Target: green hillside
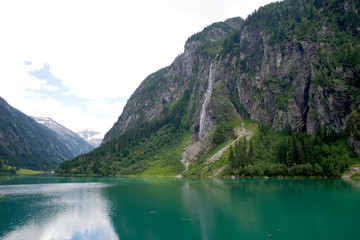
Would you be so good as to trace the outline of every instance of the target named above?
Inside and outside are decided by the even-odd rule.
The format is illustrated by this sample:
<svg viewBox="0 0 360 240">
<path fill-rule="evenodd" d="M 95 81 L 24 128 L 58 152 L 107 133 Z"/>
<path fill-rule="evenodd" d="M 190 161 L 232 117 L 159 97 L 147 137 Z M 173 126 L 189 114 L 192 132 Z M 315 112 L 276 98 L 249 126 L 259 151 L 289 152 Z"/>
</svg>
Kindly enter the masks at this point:
<svg viewBox="0 0 360 240">
<path fill-rule="evenodd" d="M 360 103 L 360 2 L 343 0 L 286 0 L 267 5 L 257 10 L 244 21 L 236 18 L 213 24 L 188 39 L 183 54 L 178 56 L 172 64 L 149 76 L 132 95 L 118 121 L 106 135 L 103 145 L 92 152 L 62 163 L 56 172 L 64 174 L 134 175 L 176 175 L 181 173 L 185 176 L 263 176 L 316 176 L 339 177 L 356 159 L 352 147 L 360 149 L 356 129 L 358 119 L 355 111 Z M 246 130 L 241 126 L 245 118 L 257 126 Z M 180 161 L 184 157 L 190 163 L 188 172 L 183 172 L 185 167 Z M 235 139 L 241 139 L 242 134 L 247 134 L 247 142 L 236 143 Z M 352 122 L 346 123 L 352 113 Z M 216 157 L 220 151 L 222 156 Z"/>
</svg>

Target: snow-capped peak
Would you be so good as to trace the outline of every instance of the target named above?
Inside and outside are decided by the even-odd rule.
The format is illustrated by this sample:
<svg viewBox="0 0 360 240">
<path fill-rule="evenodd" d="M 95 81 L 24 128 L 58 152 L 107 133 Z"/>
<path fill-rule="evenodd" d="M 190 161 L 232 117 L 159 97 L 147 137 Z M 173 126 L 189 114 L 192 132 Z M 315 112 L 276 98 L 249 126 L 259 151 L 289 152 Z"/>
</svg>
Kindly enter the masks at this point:
<svg viewBox="0 0 360 240">
<path fill-rule="evenodd" d="M 99 132 L 96 131 L 91 129 L 84 129 L 80 130 L 77 130 L 76 133 L 92 145 L 92 146 L 97 147 L 100 145 L 104 136 L 104 135 Z"/>
</svg>

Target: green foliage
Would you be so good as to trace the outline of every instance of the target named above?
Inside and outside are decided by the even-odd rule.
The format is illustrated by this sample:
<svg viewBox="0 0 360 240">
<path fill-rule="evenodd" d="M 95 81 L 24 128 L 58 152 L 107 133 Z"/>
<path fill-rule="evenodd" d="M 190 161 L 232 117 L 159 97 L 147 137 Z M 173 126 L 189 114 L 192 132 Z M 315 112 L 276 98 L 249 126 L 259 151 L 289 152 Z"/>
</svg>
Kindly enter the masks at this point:
<svg viewBox="0 0 360 240">
<path fill-rule="evenodd" d="M 151 156 L 147 159 L 147 163 L 145 167 L 146 170 L 141 173 L 141 176 L 174 176 L 184 171 L 185 169 L 184 165 L 180 161 L 184 147 L 185 147 L 191 135 L 189 132 L 185 132 L 178 140 L 172 142 L 171 144 L 167 144 L 165 147 L 160 149 L 157 154 Z"/>
<path fill-rule="evenodd" d="M 314 48 L 315 54 L 311 56 L 311 66 L 306 66 L 308 70 L 294 64 L 290 66 L 291 73 L 281 79 L 276 72 L 263 82 L 262 86 L 252 90 L 252 97 L 260 101 L 259 107 L 269 112 L 270 107 L 262 98 L 263 91 L 274 92 L 274 101 L 276 109 L 287 110 L 290 99 L 294 99 L 292 80 L 306 79 L 311 84 L 322 87 L 324 94 L 331 93 L 345 87 L 344 98 L 358 98 L 353 101 L 359 102 L 360 92 L 360 40 L 359 31 L 360 21 L 356 12 L 359 7 L 359 1 L 353 1 L 345 7 L 345 0 L 285 0 L 264 6 L 249 16 L 241 29 L 234 31 L 226 24 L 216 23 L 188 39 L 188 43 L 196 42 L 196 57 L 204 57 L 195 59 L 192 78 L 202 69 L 201 60 L 213 58 L 219 54 L 226 55 L 227 63 L 236 72 L 224 72 L 228 79 L 237 78 L 239 72 L 246 74 L 245 80 L 252 89 L 251 82 L 259 62 L 262 41 L 266 41 L 276 50 L 286 53 L 283 48 L 294 48 L 300 52 Z M 161 118 L 148 123 L 139 124 L 129 131 L 116 138 L 87 155 L 83 155 L 59 165 L 58 173 L 114 175 L 158 175 L 169 175 L 184 169 L 179 162 L 181 149 L 177 149 L 174 156 L 165 152 L 173 150 L 188 132 L 187 118 L 191 119 L 195 115 L 197 107 L 196 101 L 185 111 L 189 96 L 180 101 L 173 101 L 165 109 Z M 331 133 L 331 129 L 321 129 L 315 136 L 289 131 L 274 134 L 268 126 L 260 125 L 257 133 L 251 141 L 240 141 L 228 150 L 229 174 L 252 176 L 276 176 L 280 175 L 293 176 L 339 176 L 348 166 L 354 157 L 352 152 L 346 145 L 344 137 Z M 205 165 L 211 171 L 215 164 L 207 166 L 204 159 L 233 139 L 233 127 L 226 127 L 226 121 L 234 120 L 232 109 L 236 108 L 238 115 L 247 116 L 246 111 L 239 101 L 236 82 L 227 80 L 228 86 L 220 86 L 215 89 L 212 115 L 218 124 L 214 130 L 212 148 L 203 154 L 197 163 L 192 163 L 189 170 L 185 175 L 203 175 Z M 150 99 L 152 103 L 158 101 L 155 97 L 157 88 L 166 86 L 167 80 L 164 73 L 169 69 L 165 68 L 151 75 L 145 80 L 132 97 L 138 97 L 140 105 L 146 99 Z M 356 138 L 360 138 L 360 125 L 356 113 L 349 120 L 349 128 Z M 258 35 L 259 50 L 241 37 L 243 30 L 252 35 L 252 29 Z M 218 167 L 225 166 L 226 161 L 221 158 L 221 163 Z M 306 76 L 298 76 L 302 69 Z M 228 36 L 218 41 L 220 37 Z M 226 94 L 231 97 L 225 99 Z M 194 86 L 199 83 L 193 82 Z M 173 164 L 174 168 L 168 166 Z"/>
<path fill-rule="evenodd" d="M 56 172 L 60 174 L 85 174 L 108 175 L 141 175 L 146 169 L 158 166 L 160 162 L 164 163 L 164 161 L 156 162 L 149 165 L 150 160 L 156 161 L 160 159 L 156 157 L 164 153 L 163 149 L 173 149 L 186 133 L 189 127 L 186 121 L 186 114 L 189 98 L 189 94 L 187 91 L 182 98 L 173 106 L 171 110 L 166 111 L 161 118 L 137 126 L 103 145 L 91 152 L 87 154 L 79 156 L 71 160 L 62 162 Z M 181 155 L 177 158 L 171 157 L 171 169 L 166 172 L 180 172 L 182 170 L 181 161 Z"/>
<path fill-rule="evenodd" d="M 18 110 L 13 108 L 4 100 L 0 97 L 0 132 L 2 144 L 0 144 L 0 161 L 2 160 L 6 165 L 36 170 L 45 170 L 54 169 L 59 164 L 61 160 L 68 159 L 74 157 L 75 155 L 69 148 L 64 141 L 58 139 L 58 136 L 53 131 L 38 123 Z"/>
<path fill-rule="evenodd" d="M 232 168 L 236 168 L 243 167 L 250 164 L 252 161 L 250 151 L 248 151 L 248 148 L 246 138 L 242 138 L 244 139 L 239 141 L 235 144 L 235 149 L 232 157 L 230 159 L 231 154 L 229 154 L 229 161 L 230 165 Z M 230 150 L 231 152 L 232 150 L 232 146 Z"/>
<path fill-rule="evenodd" d="M 238 166 L 237 161 L 235 157 L 235 152 L 234 154 L 233 146 L 230 146 L 230 148 L 229 157 L 228 157 L 231 168 L 237 168 Z"/>
<path fill-rule="evenodd" d="M 12 167 L 5 165 L 3 160 L 0 160 L 0 174 L 15 174 L 17 169 L 14 167 Z"/>
<path fill-rule="evenodd" d="M 360 5 L 359 1 L 353 1 L 349 7 L 345 7 L 344 0 L 340 1 L 322 0 L 285 0 L 266 5 L 258 9 L 248 16 L 243 26 L 249 29 L 257 29 L 264 33 L 269 37 L 270 43 L 282 43 L 293 39 L 306 40 L 313 42 L 322 36 L 319 34 L 325 22 L 329 32 L 336 32 L 338 40 L 344 37 L 356 37 L 352 40 L 359 41 L 360 19 L 356 12 Z M 243 29 L 234 32 L 223 41 L 223 54 L 231 53 L 235 56 L 241 52 L 242 48 L 246 48 L 246 43 L 240 41 L 240 35 Z M 327 38 L 331 36 L 323 36 Z M 353 48 L 358 49 L 358 47 Z"/>
<path fill-rule="evenodd" d="M 233 33 L 234 29 L 224 22 L 218 22 L 212 24 L 204 29 L 200 32 L 195 34 L 188 38 L 187 42 L 191 42 L 196 41 L 200 42 L 200 46 L 196 50 L 197 54 L 205 54 L 214 57 L 223 51 L 224 44 L 222 39 L 226 36 Z M 244 20 L 239 17 L 231 19 L 238 24 L 242 24 Z"/>
<path fill-rule="evenodd" d="M 197 33 L 188 38 L 187 42 L 195 41 L 208 42 L 219 37 L 219 35 L 223 35 L 223 33 L 228 34 L 232 32 L 233 30 L 229 25 L 223 22 L 218 22 L 212 24 L 208 26 L 200 32 Z M 244 21 L 241 17 L 236 17 L 231 20 L 235 21 L 239 24 L 240 24 Z"/>
<path fill-rule="evenodd" d="M 248 176 L 269 176 L 273 177 L 278 176 L 315 176 L 338 177 L 348 168 L 352 159 L 357 159 L 353 152 L 346 144 L 346 137 L 327 130 L 326 128 L 322 128 L 312 137 L 305 133 L 295 133 L 289 130 L 279 133 L 272 132 L 270 128 L 264 125 L 259 125 L 258 133 L 253 138 L 253 143 L 247 145 L 246 142 L 237 143 L 233 154 L 229 154 L 228 160 L 232 170 L 232 174 Z"/>
<path fill-rule="evenodd" d="M 218 148 L 218 147 L 223 145 L 231 139 L 233 139 L 235 137 L 234 132 L 234 128 L 235 128 L 242 125 L 240 120 L 233 120 L 231 121 L 223 121 L 218 123 L 215 128 L 212 139 L 212 149 Z"/>
<path fill-rule="evenodd" d="M 360 140 L 360 106 L 348 117 L 347 124 L 347 128 L 350 133 L 356 140 Z"/>
<path fill-rule="evenodd" d="M 35 171 L 27 169 L 26 169 L 21 168 L 17 170 L 16 173 L 16 174 L 21 175 L 33 175 L 39 174 L 43 173 L 39 171 Z"/>
<path fill-rule="evenodd" d="M 223 41 L 223 45 L 222 50 L 223 48 L 223 53 L 228 54 L 226 53 L 238 54 L 240 51 L 240 36 L 241 30 L 236 30 L 238 31 L 235 31 Z"/>
<path fill-rule="evenodd" d="M 205 54 L 210 56 L 213 57 L 217 56 L 217 55 L 223 51 L 222 40 L 218 40 L 220 41 L 212 42 L 206 42 L 204 43 L 196 49 L 196 52 L 199 54 Z"/>
<path fill-rule="evenodd" d="M 218 145 L 224 142 L 226 137 L 225 133 L 226 133 L 224 128 L 220 125 L 217 125 L 215 129 L 214 135 L 213 136 L 213 140 L 212 140 L 214 145 Z"/>
<path fill-rule="evenodd" d="M 351 176 L 351 179 L 356 181 L 360 181 L 360 172 L 358 172 L 354 174 Z"/>
</svg>

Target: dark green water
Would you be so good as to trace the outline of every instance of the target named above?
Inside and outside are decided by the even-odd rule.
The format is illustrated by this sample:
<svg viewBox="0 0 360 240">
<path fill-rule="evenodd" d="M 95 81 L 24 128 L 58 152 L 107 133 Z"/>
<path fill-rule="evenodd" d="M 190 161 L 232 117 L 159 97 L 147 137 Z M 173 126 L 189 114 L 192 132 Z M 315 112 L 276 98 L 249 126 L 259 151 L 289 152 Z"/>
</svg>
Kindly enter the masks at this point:
<svg viewBox="0 0 360 240">
<path fill-rule="evenodd" d="M 44 176 L 27 177 L 19 176 L 0 176 L 0 194 L 6 195 L 0 199 L 0 239 L 39 239 L 43 240 L 58 239 L 207 239 L 360 239 L 360 186 L 340 180 L 312 179 L 254 180 L 220 180 L 216 179 L 206 180 L 170 179 L 100 178 L 71 178 Z"/>
</svg>

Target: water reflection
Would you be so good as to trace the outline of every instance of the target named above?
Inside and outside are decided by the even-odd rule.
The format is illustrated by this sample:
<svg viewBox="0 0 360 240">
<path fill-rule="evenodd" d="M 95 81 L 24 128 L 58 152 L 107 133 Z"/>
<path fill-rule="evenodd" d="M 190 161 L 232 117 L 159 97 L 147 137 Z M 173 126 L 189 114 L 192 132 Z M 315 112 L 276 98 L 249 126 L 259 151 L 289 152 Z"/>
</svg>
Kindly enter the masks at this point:
<svg viewBox="0 0 360 240">
<path fill-rule="evenodd" d="M 23 224 L 17 224 L 12 231 L 7 232 L 3 238 L 5 240 L 37 239 L 41 240 L 72 239 L 114 239 L 118 239 L 108 214 L 109 210 L 109 204 L 102 194 L 103 188 L 108 185 L 100 183 L 72 183 L 68 184 L 39 184 L 0 186 L 0 192 L 6 196 L 2 207 L 6 207 L 5 203 L 19 202 L 26 207 L 20 211 L 22 215 L 17 218 L 24 219 Z M 10 221 L 16 221 L 19 219 L 13 219 L 9 218 Z M 10 217 L 15 214 L 13 213 L 8 213 Z"/>
<path fill-rule="evenodd" d="M 347 178 L 343 179 L 345 182 L 353 186 L 357 189 L 360 189 L 360 181 L 356 181 L 351 179 L 345 179 Z"/>
<path fill-rule="evenodd" d="M 27 181 L 16 180 L 16 185 L 0 186 L 0 193 L 5 195 L 0 204 L 0 239 L 7 239 L 123 239 L 135 240 L 140 239 L 153 240 L 169 239 L 173 240 L 194 239 L 284 239 L 352 239 L 357 235 L 360 189 L 341 180 L 325 179 L 268 179 L 227 180 L 211 179 L 207 180 L 177 179 L 166 179 L 104 178 L 82 179 L 53 178 L 45 179 L 47 184 L 36 184 L 40 179 L 31 179 Z M 76 183 L 65 183 L 68 181 L 79 181 Z"/>
<path fill-rule="evenodd" d="M 353 215 L 349 210 L 354 209 L 356 200 L 350 194 L 351 188 L 341 180 L 316 180 L 305 179 L 293 180 L 289 179 L 283 180 L 249 180 L 223 181 L 215 180 L 198 181 L 185 180 L 182 189 L 182 206 L 186 216 L 198 225 L 198 231 L 197 239 L 221 239 L 224 235 L 234 238 L 241 235 L 243 239 L 260 239 L 270 237 L 274 237 L 278 239 L 317 239 L 321 238 L 328 239 L 339 239 L 343 236 L 352 236 L 351 229 L 346 226 L 354 220 Z M 343 224 L 343 220 L 347 218 L 348 224 Z M 336 232 L 327 230 L 329 228 L 336 229 Z"/>
</svg>

